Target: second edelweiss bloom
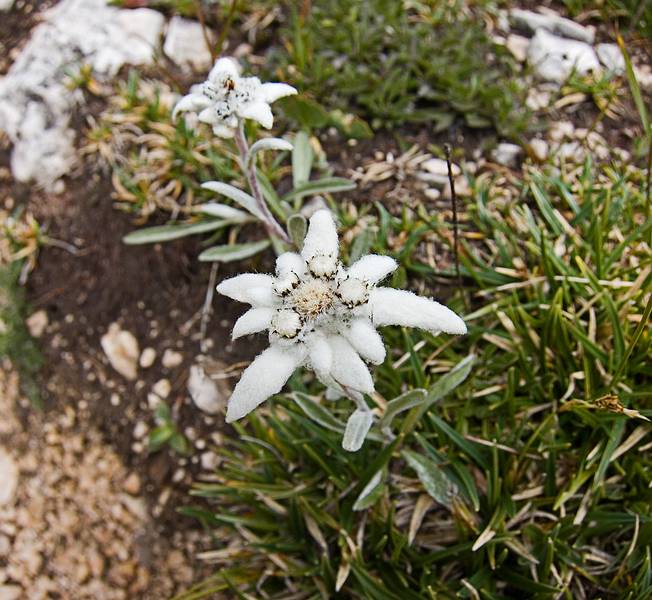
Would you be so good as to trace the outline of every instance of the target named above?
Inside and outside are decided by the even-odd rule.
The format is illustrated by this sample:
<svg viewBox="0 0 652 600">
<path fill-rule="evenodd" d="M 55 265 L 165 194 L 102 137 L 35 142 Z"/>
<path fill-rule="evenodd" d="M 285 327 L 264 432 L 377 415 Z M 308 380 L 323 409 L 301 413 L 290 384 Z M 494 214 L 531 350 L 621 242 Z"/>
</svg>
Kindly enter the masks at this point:
<svg viewBox="0 0 652 600">
<path fill-rule="evenodd" d="M 278 393 L 295 370 L 302 365 L 314 371 L 318 379 L 327 386 L 350 397 L 374 392 L 374 384 L 366 363 L 379 364 L 384 361 L 386 352 L 382 339 L 376 330 L 378 326 L 393 325 L 421 328 L 433 332 L 464 334 L 467 330 L 464 321 L 448 308 L 430 299 L 417 296 L 411 292 L 378 286 L 379 282 L 395 270 L 398 265 L 390 256 L 366 255 L 347 268 L 340 263 L 336 225 L 329 210 L 320 210 L 312 216 L 301 254 L 288 252 L 278 257 L 275 276 L 262 274 L 242 274 L 221 282 L 217 287 L 218 292 L 236 300 L 250 304 L 252 308 L 238 318 L 233 330 L 233 339 L 268 329 L 270 346 L 257 357 L 243 373 L 228 403 L 226 421 L 231 422 L 244 416 L 272 395 Z"/>
<path fill-rule="evenodd" d="M 238 63 L 230 58 L 222 58 L 217 60 L 204 83 L 193 87 L 193 91 L 181 99 L 174 108 L 173 119 L 180 111 L 189 111 L 198 112 L 199 120 L 212 125 L 215 135 L 226 138 L 232 137 L 241 119 L 253 119 L 269 130 L 273 124 L 273 115 L 269 105 L 280 98 L 298 93 L 296 89 L 284 83 L 263 83 L 256 77 L 240 77 Z"/>
</svg>

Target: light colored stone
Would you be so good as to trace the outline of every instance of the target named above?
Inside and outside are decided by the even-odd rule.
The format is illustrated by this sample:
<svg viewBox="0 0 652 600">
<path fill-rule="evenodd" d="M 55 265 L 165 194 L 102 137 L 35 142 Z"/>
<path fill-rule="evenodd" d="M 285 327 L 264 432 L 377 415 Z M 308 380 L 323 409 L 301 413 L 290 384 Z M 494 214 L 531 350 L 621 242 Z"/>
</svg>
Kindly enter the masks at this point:
<svg viewBox="0 0 652 600">
<path fill-rule="evenodd" d="M 519 62 L 525 62 L 527 57 L 528 48 L 531 41 L 526 37 L 514 34 L 510 34 L 507 38 L 506 43 L 506 47 Z"/>
<path fill-rule="evenodd" d="M 150 347 L 146 347 L 142 352 L 139 361 L 140 367 L 144 369 L 151 367 L 154 363 L 156 358 L 156 350 Z"/>
<path fill-rule="evenodd" d="M 124 491 L 131 495 L 135 495 L 139 494 L 141 487 L 141 482 L 139 477 L 137 473 L 131 472 L 127 477 L 123 483 L 122 487 Z"/>
<path fill-rule="evenodd" d="M 212 63 L 211 53 L 205 41 L 204 32 L 200 23 L 196 21 L 174 16 L 169 23 L 164 43 L 163 50 L 166 56 L 182 67 L 187 67 L 199 71 L 205 71 L 209 69 Z"/>
<path fill-rule="evenodd" d="M 23 598 L 23 590 L 20 586 L 16 585 L 0 585 L 0 600 L 18 600 Z"/>
<path fill-rule="evenodd" d="M 48 316 L 46 310 L 38 310 L 27 318 L 26 323 L 28 329 L 31 336 L 35 338 L 40 338 L 43 334 L 48 324 Z"/>
<path fill-rule="evenodd" d="M 0 11 L 9 11 L 12 7 L 14 3 L 14 0 L 0 0 Z"/>
<path fill-rule="evenodd" d="M 153 392 L 163 399 L 166 399 L 169 395 L 171 391 L 171 382 L 167 379 L 161 379 L 155 383 L 152 389 Z"/>
<path fill-rule="evenodd" d="M 529 141 L 529 148 L 534 159 L 540 162 L 543 162 L 547 159 L 549 151 L 549 144 L 544 140 L 535 138 Z"/>
<path fill-rule="evenodd" d="M 52 8 L 42 13 L 42 22 L 33 31 L 28 42 L 20 52 L 5 77 L 0 80 L 0 129 L 4 130 L 14 145 L 11 160 L 12 173 L 18 181 L 35 181 L 52 190 L 60 189 L 59 178 L 66 174 L 75 163 L 74 133 L 70 126 L 71 116 L 84 98 L 80 90 L 71 91 L 67 86 L 67 74 L 76 72 L 82 64 L 89 64 L 97 76 L 114 76 L 124 63 L 143 64 L 153 62 L 154 51 L 165 20 L 159 12 L 149 9 L 123 10 L 107 5 L 106 0 L 62 0 Z"/>
<path fill-rule="evenodd" d="M 225 405 L 225 400 L 221 395 L 216 385 L 205 373 L 203 368 L 199 365 L 193 365 L 191 368 L 188 383 L 188 391 L 195 405 L 201 410 L 210 414 L 214 414 L 222 410 Z"/>
<path fill-rule="evenodd" d="M 129 380 L 134 380 L 137 376 L 138 359 L 140 354 L 137 340 L 133 334 L 126 330 L 122 330 L 118 323 L 113 322 L 109 327 L 108 331 L 101 339 L 101 345 L 112 367 L 119 373 Z"/>
<path fill-rule="evenodd" d="M 201 454 L 200 461 L 201 466 L 203 470 L 208 471 L 214 471 L 219 464 L 219 457 L 215 452 L 211 451 L 206 451 Z"/>
<path fill-rule="evenodd" d="M 19 479 L 19 470 L 17 465 L 12 456 L 2 447 L 0 447 L 0 506 L 10 505 L 14 502 Z"/>
<path fill-rule="evenodd" d="M 555 121 L 551 126 L 548 132 L 549 139 L 554 142 L 561 142 L 564 138 L 573 139 L 575 132 L 575 128 L 573 123 L 569 121 Z"/>
<path fill-rule="evenodd" d="M 441 192 L 439 189 L 433 188 L 427 188 L 424 192 L 425 195 L 427 199 L 434 201 L 438 200 L 441 196 Z"/>
<path fill-rule="evenodd" d="M 147 401 L 149 409 L 153 411 L 157 409 L 161 405 L 163 401 L 160 396 L 154 393 L 149 393 L 147 396 Z"/>
<path fill-rule="evenodd" d="M 584 42 L 565 39 L 551 34 L 543 29 L 538 29 L 530 44 L 528 50 L 528 62 L 532 67 L 535 74 L 541 79 L 561 84 L 568 78 L 573 71 L 581 75 L 599 72 L 601 68 L 596 54 L 592 47 Z"/>
<path fill-rule="evenodd" d="M 147 425 L 144 421 L 138 421 L 135 426 L 133 431 L 133 435 L 135 439 L 140 439 L 144 438 L 147 433 L 148 433 L 149 429 Z"/>
<path fill-rule="evenodd" d="M 625 60 L 621 51 L 617 44 L 607 43 L 600 43 L 595 48 L 597 56 L 604 67 L 609 71 L 617 74 L 621 74 L 625 72 Z"/>
<path fill-rule="evenodd" d="M 164 352 L 162 359 L 162 365 L 164 368 L 171 369 L 177 367 L 182 364 L 183 360 L 183 355 L 176 351 L 167 348 Z"/>
<path fill-rule="evenodd" d="M 511 19 L 516 25 L 526 29 L 534 33 L 542 29 L 555 34 L 584 42 L 588 44 L 593 44 L 595 37 L 595 29 L 592 27 L 585 27 L 569 19 L 563 17 L 552 11 L 548 11 L 544 14 L 516 8 L 509 11 L 509 15 Z"/>
<path fill-rule="evenodd" d="M 522 153 L 522 148 L 518 145 L 510 143 L 500 143 L 491 153 L 492 160 L 501 165 L 509 167 L 513 167 L 516 166 L 518 158 Z"/>
</svg>

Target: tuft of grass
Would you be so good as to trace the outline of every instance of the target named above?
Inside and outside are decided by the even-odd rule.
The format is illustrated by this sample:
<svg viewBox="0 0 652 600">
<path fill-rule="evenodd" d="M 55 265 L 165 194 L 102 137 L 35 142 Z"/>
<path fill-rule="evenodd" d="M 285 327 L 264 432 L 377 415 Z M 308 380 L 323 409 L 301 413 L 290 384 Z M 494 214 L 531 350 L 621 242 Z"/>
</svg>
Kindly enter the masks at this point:
<svg viewBox="0 0 652 600">
<path fill-rule="evenodd" d="M 562 0 L 572 18 L 582 14 L 598 19 L 609 25 L 617 24 L 627 30 L 638 32 L 648 37 L 652 37 L 652 4 L 646 0 Z"/>
<path fill-rule="evenodd" d="M 294 393 L 276 398 L 236 427 L 236 434 L 214 449 L 222 462 L 215 473 L 196 483 L 194 493 L 205 501 L 185 509 L 215 534 L 216 549 L 202 555 L 216 564 L 216 575 L 185 593 L 184 600 L 207 597 L 218 592 L 269 598 L 357 598 L 385 600 L 403 598 L 647 598 L 652 592 L 650 555 L 652 515 L 651 367 L 652 255 L 646 241 L 652 222 L 645 218 L 644 172 L 630 165 L 595 166 L 590 159 L 576 169 L 526 166 L 521 178 L 484 174 L 472 181 L 473 201 L 461 214 L 461 272 L 467 284 L 447 302 L 459 313 L 464 302 L 470 331 L 466 338 L 450 339 L 389 328 L 383 333 L 390 353 L 375 375 L 377 393 L 370 400 L 381 424 L 358 454 L 346 454 L 339 445 L 346 403 L 325 403 L 311 380 L 296 374 L 291 383 Z M 431 288 L 444 276 L 453 279 L 453 271 L 433 269 L 422 250 L 433 234 L 444 244 L 453 244 L 449 218 L 420 211 L 392 215 L 380 206 L 357 220 L 343 212 L 340 220 L 345 230 L 366 225 L 362 249 L 387 250 L 402 263 L 393 285 Z"/>
<path fill-rule="evenodd" d="M 419 3 L 378 0 L 365 1 L 315 0 L 299 10 L 291 4 L 291 22 L 281 33 L 285 49 L 272 53 L 272 66 L 277 76 L 291 78 L 300 90 L 308 90 L 326 106 L 356 113 L 376 127 L 419 122 L 439 130 L 446 129 L 459 114 L 470 127 L 495 127 L 502 136 L 516 137 L 527 129 L 530 118 L 524 102 L 527 89 L 516 78 L 518 67 L 508 51 L 491 40 L 482 25 L 482 19 L 458 3 Z"/>
<path fill-rule="evenodd" d="M 43 358 L 37 342 L 30 336 L 25 323 L 28 313 L 28 308 L 25 298 L 24 288 L 18 283 L 23 268 L 22 261 L 18 260 L 0 266 L 0 359 L 9 359 L 20 376 L 21 392 L 27 397 L 35 408 L 42 408 L 42 403 L 39 388 L 36 378 L 43 363 Z"/>
</svg>

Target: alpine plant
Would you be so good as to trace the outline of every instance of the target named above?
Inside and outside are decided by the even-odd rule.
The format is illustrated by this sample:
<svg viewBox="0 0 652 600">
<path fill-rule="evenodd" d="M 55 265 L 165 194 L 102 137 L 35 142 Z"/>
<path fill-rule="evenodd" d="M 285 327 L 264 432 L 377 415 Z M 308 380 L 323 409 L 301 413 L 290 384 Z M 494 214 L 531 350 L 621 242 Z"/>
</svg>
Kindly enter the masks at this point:
<svg viewBox="0 0 652 600">
<path fill-rule="evenodd" d="M 244 371 L 228 402 L 226 421 L 231 422 L 243 417 L 271 396 L 279 392 L 295 370 L 302 366 L 312 370 L 320 381 L 328 387 L 328 396 L 346 395 L 359 405 L 349 422 L 350 426 L 368 430 L 373 419 L 362 395 L 374 392 L 374 383 L 367 364 L 381 364 L 387 352 L 376 327 L 391 325 L 420 328 L 434 333 L 465 334 L 467 329 L 463 320 L 451 310 L 431 299 L 418 296 L 411 292 L 379 286 L 380 282 L 398 267 L 391 257 L 373 254 L 363 256 L 346 269 L 340 261 L 337 230 L 331 211 L 320 210 L 312 215 L 301 253 L 287 252 L 277 257 L 275 274 L 241 274 L 223 281 L 216 287 L 219 293 L 252 306 L 234 324 L 232 339 L 267 330 L 270 344 Z"/>
<path fill-rule="evenodd" d="M 230 58 L 222 58 L 217 60 L 204 83 L 192 87 L 191 93 L 184 96 L 176 105 L 173 112 L 173 119 L 179 112 L 188 111 L 197 112 L 199 120 L 212 125 L 214 134 L 223 138 L 233 137 L 241 122 L 245 119 L 255 120 L 266 129 L 271 129 L 273 125 L 273 116 L 270 104 L 282 97 L 297 94 L 297 89 L 285 83 L 263 83 L 256 77 L 241 77 L 238 63 Z"/>
</svg>

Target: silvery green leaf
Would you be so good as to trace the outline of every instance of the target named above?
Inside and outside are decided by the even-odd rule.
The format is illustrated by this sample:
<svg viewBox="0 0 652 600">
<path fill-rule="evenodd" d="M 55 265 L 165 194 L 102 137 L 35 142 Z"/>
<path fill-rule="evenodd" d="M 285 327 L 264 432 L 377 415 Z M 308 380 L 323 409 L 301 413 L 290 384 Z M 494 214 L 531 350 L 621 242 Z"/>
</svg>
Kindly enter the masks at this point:
<svg viewBox="0 0 652 600">
<path fill-rule="evenodd" d="M 430 496 L 444 506 L 450 507 L 451 501 L 451 497 L 456 491 L 456 486 L 447 478 L 440 465 L 427 457 L 409 450 L 402 450 L 401 455 L 416 472 L 419 479 Z"/>
<path fill-rule="evenodd" d="M 259 219 L 263 220 L 263 216 L 253 196 L 231 185 L 222 182 L 213 181 L 209 182 L 205 182 L 201 187 L 223 195 L 231 199 L 237 203 Z"/>
<path fill-rule="evenodd" d="M 292 158 L 293 187 L 297 187 L 309 180 L 310 174 L 312 167 L 314 157 L 308 134 L 302 131 L 296 134 L 294 141 L 294 146 Z"/>
<path fill-rule="evenodd" d="M 130 245 L 137 245 L 151 243 L 156 243 L 170 241 L 191 235 L 213 231 L 233 223 L 231 220 L 212 220 L 208 221 L 202 221 L 195 223 L 188 223 L 174 224 L 144 228 L 132 232 L 123 237 L 123 243 Z"/>
<path fill-rule="evenodd" d="M 230 262 L 240 260 L 251 257 L 270 246 L 270 240 L 265 240 L 260 242 L 216 246 L 209 248 L 200 254 L 199 260 L 205 262 Z"/>
<path fill-rule="evenodd" d="M 373 416 L 371 411 L 357 409 L 348 419 L 342 442 L 342 447 L 346 450 L 352 452 L 358 451 L 361 447 L 373 422 Z"/>
<path fill-rule="evenodd" d="M 382 494 L 384 489 L 383 474 L 383 469 L 381 468 L 373 475 L 356 500 L 353 506 L 353 511 L 359 511 L 368 508 L 374 504 Z"/>
<path fill-rule="evenodd" d="M 333 416 L 331 412 L 325 409 L 308 395 L 300 392 L 295 392 L 292 396 L 295 401 L 305 413 L 309 417 L 323 427 L 339 433 L 343 432 L 345 428 L 345 424 Z"/>
<path fill-rule="evenodd" d="M 337 177 L 330 177 L 321 179 L 305 182 L 296 187 L 285 195 L 282 199 L 287 201 L 299 197 L 324 193 L 332 193 L 350 190 L 355 188 L 356 184 L 348 179 Z"/>
<path fill-rule="evenodd" d="M 393 399 L 387 403 L 384 413 L 378 424 L 381 429 L 389 426 L 396 415 L 402 412 L 410 409 L 423 403 L 427 392 L 423 389 L 413 389 Z"/>
<path fill-rule="evenodd" d="M 307 219 L 302 215 L 297 213 L 292 215 L 288 218 L 287 225 L 289 235 L 296 247 L 300 250 L 302 249 L 307 229 Z"/>
<path fill-rule="evenodd" d="M 192 212 L 204 214 L 229 220 L 233 222 L 241 223 L 251 219 L 251 217 L 245 212 L 230 206 L 223 204 L 210 202 L 194 206 Z"/>
<path fill-rule="evenodd" d="M 270 150 L 290 151 L 293 150 L 293 144 L 286 140 L 279 138 L 267 138 L 256 141 L 251 147 L 249 153 L 249 159 L 251 162 L 254 158 L 256 153 L 261 151 Z"/>
</svg>

